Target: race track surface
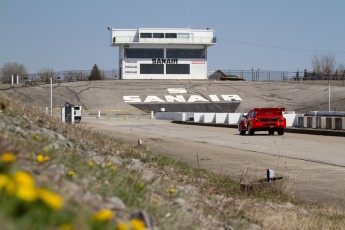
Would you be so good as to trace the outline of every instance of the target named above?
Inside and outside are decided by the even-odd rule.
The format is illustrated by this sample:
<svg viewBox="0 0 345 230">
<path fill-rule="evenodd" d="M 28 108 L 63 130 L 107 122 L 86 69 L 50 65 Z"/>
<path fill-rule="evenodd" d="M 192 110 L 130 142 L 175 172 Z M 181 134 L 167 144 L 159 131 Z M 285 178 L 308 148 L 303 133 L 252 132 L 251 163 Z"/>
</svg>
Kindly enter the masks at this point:
<svg viewBox="0 0 345 230">
<path fill-rule="evenodd" d="M 147 116 L 137 117 L 132 116 L 125 119 L 121 117 L 110 119 L 98 119 L 91 117 L 83 120 L 83 125 L 90 128 L 120 139 L 126 140 L 134 144 L 140 139 L 144 144 L 157 153 L 217 172 L 229 175 L 237 181 L 249 181 L 266 177 L 266 169 L 273 169 L 277 176 L 289 177 L 290 189 L 296 196 L 313 202 L 324 203 L 338 208 L 345 209 L 345 160 L 344 156 L 345 142 L 343 137 L 333 137 L 286 133 L 282 136 L 275 135 L 271 136 L 264 132 L 259 132 L 253 136 L 241 136 L 236 129 L 219 127 L 194 126 L 177 124 L 162 120 L 151 119 Z"/>
</svg>

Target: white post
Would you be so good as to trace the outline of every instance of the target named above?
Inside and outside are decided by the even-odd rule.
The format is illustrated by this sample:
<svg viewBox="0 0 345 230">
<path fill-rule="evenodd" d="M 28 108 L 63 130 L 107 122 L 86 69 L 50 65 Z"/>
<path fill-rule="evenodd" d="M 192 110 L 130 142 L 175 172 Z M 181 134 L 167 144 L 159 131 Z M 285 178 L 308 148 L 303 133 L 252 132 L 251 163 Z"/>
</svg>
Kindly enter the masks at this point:
<svg viewBox="0 0 345 230">
<path fill-rule="evenodd" d="M 98 117 L 96 118 L 100 118 L 101 116 L 101 112 L 102 111 L 98 110 Z"/>
<path fill-rule="evenodd" d="M 11 75 L 11 85 L 15 84 L 14 83 L 14 75 Z"/>
<path fill-rule="evenodd" d="M 16 83 L 17 84 L 19 84 L 19 76 L 17 74 Z"/>
<path fill-rule="evenodd" d="M 329 113 L 331 110 L 331 95 L 330 88 L 331 90 L 330 86 L 330 82 L 329 85 L 329 91 L 328 89 L 329 95 L 328 94 L 329 98 Z"/>
<path fill-rule="evenodd" d="M 50 115 L 52 115 L 52 111 L 53 105 L 51 104 L 53 104 L 52 100 L 53 102 L 52 95 L 52 78 L 50 78 Z"/>
<path fill-rule="evenodd" d="M 151 119 L 154 119 L 154 114 L 152 110 L 151 113 Z"/>
</svg>

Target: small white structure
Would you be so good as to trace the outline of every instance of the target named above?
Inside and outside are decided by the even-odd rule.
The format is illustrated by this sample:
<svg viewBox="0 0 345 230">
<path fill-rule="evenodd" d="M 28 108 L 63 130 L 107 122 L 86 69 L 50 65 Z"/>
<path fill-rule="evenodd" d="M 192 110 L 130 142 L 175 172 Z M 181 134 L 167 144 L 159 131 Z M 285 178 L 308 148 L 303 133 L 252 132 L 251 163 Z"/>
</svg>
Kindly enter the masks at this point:
<svg viewBox="0 0 345 230">
<path fill-rule="evenodd" d="M 213 35 L 213 30 L 209 29 L 171 28 L 150 28 L 128 29 L 112 29 L 108 28 L 111 32 L 111 46 L 119 47 L 119 65 L 120 79 L 207 79 L 207 48 L 212 45 L 216 44 L 216 39 Z"/>
<path fill-rule="evenodd" d="M 79 123 L 81 120 L 81 106 L 76 105 L 72 105 L 68 103 L 66 103 L 61 109 L 61 121 L 64 123 L 72 123 L 70 124 Z"/>
<path fill-rule="evenodd" d="M 13 74 L 12 76 L 11 74 L 11 82 L 12 86 L 14 84 L 19 84 L 19 76 L 17 74 Z"/>
</svg>

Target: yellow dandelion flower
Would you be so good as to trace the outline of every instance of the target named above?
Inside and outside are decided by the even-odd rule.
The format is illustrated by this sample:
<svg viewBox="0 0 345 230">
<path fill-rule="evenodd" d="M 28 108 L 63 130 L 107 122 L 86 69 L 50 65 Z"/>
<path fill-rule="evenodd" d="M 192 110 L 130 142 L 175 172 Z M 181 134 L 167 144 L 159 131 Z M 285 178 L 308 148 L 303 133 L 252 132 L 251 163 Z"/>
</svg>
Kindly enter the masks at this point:
<svg viewBox="0 0 345 230">
<path fill-rule="evenodd" d="M 153 200 L 151 200 L 155 203 L 158 203 L 158 199 L 157 198 L 153 198 Z"/>
<path fill-rule="evenodd" d="M 76 173 L 73 171 L 69 171 L 68 174 L 69 176 L 73 177 Z"/>
<path fill-rule="evenodd" d="M 45 189 L 39 188 L 37 188 L 37 194 L 38 196 L 46 205 L 55 210 L 57 210 L 61 209 L 63 205 L 63 201 L 61 197 L 58 195 Z"/>
<path fill-rule="evenodd" d="M 139 186 L 142 190 L 145 186 L 142 182 Z"/>
<path fill-rule="evenodd" d="M 15 196 L 21 200 L 28 202 L 32 202 L 36 200 L 37 198 L 37 193 L 35 188 L 30 186 L 21 186 L 16 189 Z"/>
<path fill-rule="evenodd" d="M 88 162 L 88 163 L 90 167 L 93 167 L 94 165 L 95 164 L 91 161 Z"/>
<path fill-rule="evenodd" d="M 39 154 L 39 156 L 38 154 L 36 158 L 37 162 L 42 163 L 40 162 L 44 162 L 44 156 L 41 154 Z"/>
<path fill-rule="evenodd" d="M 11 196 L 12 196 L 16 193 L 17 187 L 11 179 L 7 184 L 5 188 L 6 193 Z"/>
<path fill-rule="evenodd" d="M 64 224 L 60 225 L 60 228 L 58 229 L 63 230 L 73 230 L 73 226 L 70 224 Z"/>
<path fill-rule="evenodd" d="M 0 189 L 5 188 L 6 188 L 6 187 L 10 182 L 10 178 L 6 175 L 4 174 L 0 174 Z"/>
<path fill-rule="evenodd" d="M 92 219 L 96 221 L 102 222 L 111 220 L 114 216 L 114 213 L 109 209 L 104 209 L 100 211 L 93 215 Z"/>
<path fill-rule="evenodd" d="M 17 171 L 13 176 L 13 180 L 14 184 L 18 187 L 34 187 L 34 180 L 32 176 L 28 173 L 23 171 Z"/>
<path fill-rule="evenodd" d="M 36 140 L 41 140 L 42 139 L 41 136 L 37 135 L 35 135 L 34 138 Z"/>
<path fill-rule="evenodd" d="M 137 219 L 133 219 L 130 221 L 130 225 L 133 230 L 145 230 L 147 229 L 144 222 L 141 220 Z"/>
<path fill-rule="evenodd" d="M 128 230 L 129 229 L 127 224 L 123 222 L 121 222 L 117 224 L 116 229 L 119 230 Z"/>
<path fill-rule="evenodd" d="M 107 162 L 106 165 L 107 167 L 111 167 L 112 165 L 112 163 L 111 162 Z"/>
<path fill-rule="evenodd" d="M 169 192 L 172 193 L 176 192 L 175 191 L 175 189 L 174 188 L 170 188 Z"/>
<path fill-rule="evenodd" d="M 1 156 L 1 161 L 5 163 L 10 163 L 15 161 L 15 155 L 12 153 L 3 153 Z"/>
</svg>

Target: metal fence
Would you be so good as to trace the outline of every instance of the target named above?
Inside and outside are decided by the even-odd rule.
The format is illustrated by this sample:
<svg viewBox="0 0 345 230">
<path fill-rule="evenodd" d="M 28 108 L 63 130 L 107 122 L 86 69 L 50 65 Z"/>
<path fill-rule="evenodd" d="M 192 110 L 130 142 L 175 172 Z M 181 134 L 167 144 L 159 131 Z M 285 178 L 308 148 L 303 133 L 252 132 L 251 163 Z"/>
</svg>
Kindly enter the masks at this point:
<svg viewBox="0 0 345 230">
<path fill-rule="evenodd" d="M 66 71 L 54 72 L 53 76 L 47 77 L 39 73 L 35 74 L 28 74 L 24 76 L 23 77 L 24 81 L 26 80 L 37 81 L 37 82 L 44 81 L 42 82 L 49 81 L 50 77 L 55 81 L 69 81 L 67 82 L 74 81 L 81 81 L 88 80 L 88 79 L 91 74 L 91 70 L 72 70 L 70 71 Z M 114 69 L 112 70 L 100 70 L 101 76 L 102 74 L 103 79 L 108 80 L 114 80 L 119 79 L 119 71 Z"/>
<path fill-rule="evenodd" d="M 303 81 L 309 80 L 315 81 L 319 80 L 336 81 L 340 81 L 338 80 L 345 81 L 345 71 L 338 73 L 336 72 L 332 74 L 326 73 L 317 73 L 309 71 L 303 70 L 305 71 L 298 71 L 294 72 L 290 71 L 276 71 L 268 70 L 252 69 L 250 70 L 219 70 L 223 73 L 228 76 L 232 76 L 240 78 L 249 81 Z M 209 78 L 216 71 L 208 71 Z"/>
<path fill-rule="evenodd" d="M 220 71 L 226 75 L 238 76 L 236 77 L 242 78 L 248 81 L 284 81 L 293 79 L 296 75 L 296 72 L 280 71 L 262 70 L 258 69 L 256 70 L 253 69 L 249 70 L 222 70 Z M 208 74 L 210 76 L 216 71 L 209 71 Z"/>
<path fill-rule="evenodd" d="M 338 74 L 337 73 L 331 74 L 322 74 L 313 72 L 305 71 L 298 71 L 294 72 L 290 71 L 282 71 L 262 70 L 258 69 L 244 70 L 232 70 L 228 69 L 226 70 L 220 70 L 224 75 L 228 75 L 237 77 L 242 78 L 247 81 L 296 81 L 313 80 L 311 81 L 326 80 L 328 81 L 333 80 L 335 81 L 340 80 L 345 81 L 345 71 Z M 46 76 L 39 73 L 35 74 L 28 74 L 20 77 L 20 82 L 24 83 L 28 82 L 43 83 L 49 83 L 51 77 L 54 82 L 59 82 L 83 81 L 88 80 L 92 70 L 72 70 L 70 71 L 66 71 L 54 72 L 52 75 Z M 120 78 L 119 69 L 114 69 L 112 70 L 100 70 L 103 79 L 108 80 L 119 80 Z M 216 71 L 208 70 L 208 77 L 209 79 Z"/>
<path fill-rule="evenodd" d="M 253 69 L 249 70 L 221 70 L 224 74 L 229 75 L 234 75 L 244 79 L 248 81 L 283 81 L 290 80 L 296 78 L 297 72 L 281 71 L 262 70 L 258 69 Z M 91 73 L 91 70 L 74 70 L 70 71 L 65 71 L 55 72 L 54 76 L 57 80 L 66 81 L 80 81 L 87 80 Z M 114 69 L 112 70 L 100 70 L 101 73 L 104 79 L 109 80 L 119 80 L 119 70 Z M 29 80 L 33 80 L 37 81 L 44 80 L 42 74 L 29 74 L 24 77 Z M 215 71 L 210 71 L 207 73 L 209 78 Z M 302 76 L 304 72 L 299 72 L 299 75 Z"/>
</svg>

